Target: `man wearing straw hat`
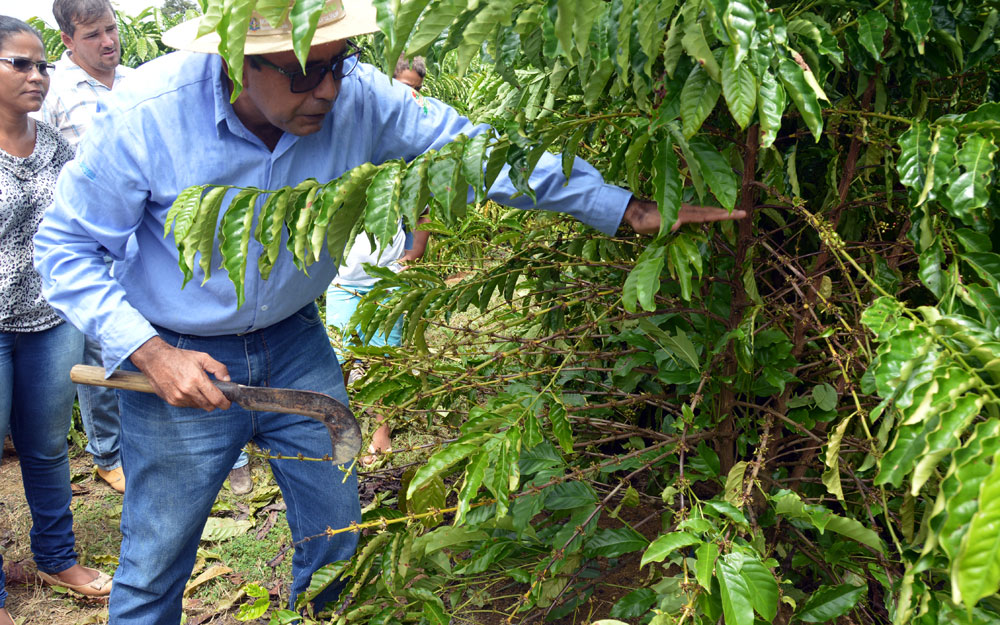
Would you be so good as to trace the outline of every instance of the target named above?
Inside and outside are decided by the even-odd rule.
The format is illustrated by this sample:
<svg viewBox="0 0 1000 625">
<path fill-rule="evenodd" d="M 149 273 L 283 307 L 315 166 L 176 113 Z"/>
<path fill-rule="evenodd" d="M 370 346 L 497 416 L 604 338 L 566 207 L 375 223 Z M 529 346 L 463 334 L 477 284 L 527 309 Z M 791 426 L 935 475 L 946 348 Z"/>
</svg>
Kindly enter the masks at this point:
<svg viewBox="0 0 1000 625">
<path fill-rule="evenodd" d="M 160 396 L 122 391 L 122 459 L 127 482 L 121 525 L 124 538 L 109 607 L 111 624 L 174 625 L 181 620 L 182 594 L 194 563 L 200 535 L 217 493 L 241 448 L 251 439 L 274 454 L 321 457 L 330 450 L 324 425 L 306 417 L 245 411 L 230 404 L 211 382 L 210 377 L 241 383 L 322 391 L 347 404 L 342 375 L 314 303 L 336 274 L 336 263 L 326 254 L 304 275 L 284 249 L 267 280 L 248 275 L 244 306 L 237 308 L 234 287 L 223 272 L 195 277 L 183 290 L 174 237 L 163 237 L 166 212 L 183 188 L 203 184 L 274 189 L 312 177 L 326 182 L 363 163 L 415 157 L 462 134 L 482 132 L 439 101 L 413 98 L 413 93 L 358 60 L 358 50 L 349 38 L 377 30 L 375 12 L 369 0 L 328 0 L 312 43 L 304 74 L 293 53 L 289 24 L 274 28 L 256 14 L 251 20 L 245 47 L 244 91 L 230 105 L 231 83 L 212 34 L 196 39 L 197 23 L 185 23 L 164 35 L 165 43 L 187 51 L 164 56 L 145 65 L 112 94 L 57 183 L 56 197 L 34 241 L 46 299 L 80 329 L 101 340 L 106 371 L 120 367 L 145 372 Z M 287 518 L 294 541 L 292 600 L 307 589 L 312 574 L 325 564 L 352 557 L 358 537 L 350 532 L 321 536 L 327 528 L 343 528 L 360 519 L 356 477 L 329 463 L 277 460 L 270 463 L 287 505 Z M 635 201 L 628 191 L 606 184 L 592 167 L 579 160 L 567 185 L 560 160 L 545 155 L 530 180 L 539 200 L 535 207 L 501 174 L 489 196 L 507 205 L 562 211 L 604 232 L 613 233 L 623 219 L 642 233 L 659 229 L 656 206 Z M 722 215 L 682 212 L 682 221 L 712 221 Z M 318 604 L 335 599 L 341 587 L 334 583 L 315 599 Z M 106 253 L 116 260 L 113 278 L 102 260 Z M 250 265 L 261 247 L 251 241 Z"/>
</svg>

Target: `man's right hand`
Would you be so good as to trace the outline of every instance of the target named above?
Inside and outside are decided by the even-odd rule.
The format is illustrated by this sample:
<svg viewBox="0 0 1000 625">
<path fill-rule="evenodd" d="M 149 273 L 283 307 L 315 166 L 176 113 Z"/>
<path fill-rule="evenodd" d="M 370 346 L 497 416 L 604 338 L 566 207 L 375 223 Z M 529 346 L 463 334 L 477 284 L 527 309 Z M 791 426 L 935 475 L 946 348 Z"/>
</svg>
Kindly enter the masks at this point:
<svg viewBox="0 0 1000 625">
<path fill-rule="evenodd" d="M 231 406 L 230 402 L 212 382 L 207 374 L 212 374 L 218 380 L 231 381 L 226 366 L 214 359 L 206 353 L 175 348 L 158 337 L 153 337 L 131 354 L 130 360 L 149 380 L 157 395 L 172 405 L 180 407 L 195 407 L 210 411 L 216 408 L 227 409 Z"/>
</svg>

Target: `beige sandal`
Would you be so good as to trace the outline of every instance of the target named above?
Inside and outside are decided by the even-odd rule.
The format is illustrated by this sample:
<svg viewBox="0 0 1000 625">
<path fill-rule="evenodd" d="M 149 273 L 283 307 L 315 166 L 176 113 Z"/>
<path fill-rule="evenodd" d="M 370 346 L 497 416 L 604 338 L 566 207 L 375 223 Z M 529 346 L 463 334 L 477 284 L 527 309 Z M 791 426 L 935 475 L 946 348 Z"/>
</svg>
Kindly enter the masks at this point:
<svg viewBox="0 0 1000 625">
<path fill-rule="evenodd" d="M 103 572 L 95 569 L 88 569 L 98 573 L 97 577 L 89 583 L 77 585 L 68 584 L 54 576 L 41 571 L 37 571 L 38 576 L 46 583 L 52 586 L 56 586 L 68 589 L 79 594 L 90 597 L 102 597 L 107 596 L 111 593 L 112 578 Z"/>
<path fill-rule="evenodd" d="M 369 468 L 375 465 L 381 458 L 390 456 L 393 452 L 393 448 L 391 446 L 383 450 L 377 449 L 372 442 L 368 448 L 368 454 L 361 458 L 361 465 L 366 468 Z"/>
</svg>

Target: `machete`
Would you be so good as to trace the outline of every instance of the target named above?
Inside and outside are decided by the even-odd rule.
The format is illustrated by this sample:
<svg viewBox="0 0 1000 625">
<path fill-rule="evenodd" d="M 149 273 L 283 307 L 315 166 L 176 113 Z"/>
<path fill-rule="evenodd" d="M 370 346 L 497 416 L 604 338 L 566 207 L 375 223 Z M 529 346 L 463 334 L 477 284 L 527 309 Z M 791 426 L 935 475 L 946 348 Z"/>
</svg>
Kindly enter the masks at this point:
<svg viewBox="0 0 1000 625">
<path fill-rule="evenodd" d="M 358 423 L 347 407 L 336 399 L 321 393 L 303 390 L 280 388 L 246 386 L 229 382 L 212 380 L 228 400 L 247 410 L 296 414 L 311 417 L 323 423 L 329 431 L 332 447 L 332 461 L 336 464 L 345 464 L 354 459 L 361 447 L 362 437 Z M 117 370 L 105 380 L 103 367 L 76 365 L 71 369 L 70 377 L 74 383 L 150 393 L 155 392 L 147 377 L 141 373 Z"/>
</svg>

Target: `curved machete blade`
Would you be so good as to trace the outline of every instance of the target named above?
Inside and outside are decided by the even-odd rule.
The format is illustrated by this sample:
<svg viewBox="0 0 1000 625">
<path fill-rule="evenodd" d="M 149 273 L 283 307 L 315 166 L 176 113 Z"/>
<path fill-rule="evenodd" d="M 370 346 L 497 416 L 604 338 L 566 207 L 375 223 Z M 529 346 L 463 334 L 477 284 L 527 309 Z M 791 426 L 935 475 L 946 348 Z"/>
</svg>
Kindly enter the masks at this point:
<svg viewBox="0 0 1000 625">
<path fill-rule="evenodd" d="M 357 421 L 348 408 L 336 399 L 321 393 L 303 390 L 279 388 L 255 387 L 216 381 L 216 385 L 229 400 L 248 410 L 266 411 L 302 415 L 311 417 L 323 423 L 329 431 L 332 447 L 332 461 L 336 464 L 344 464 L 352 461 L 360 450 L 362 442 L 362 435 Z"/>
</svg>

